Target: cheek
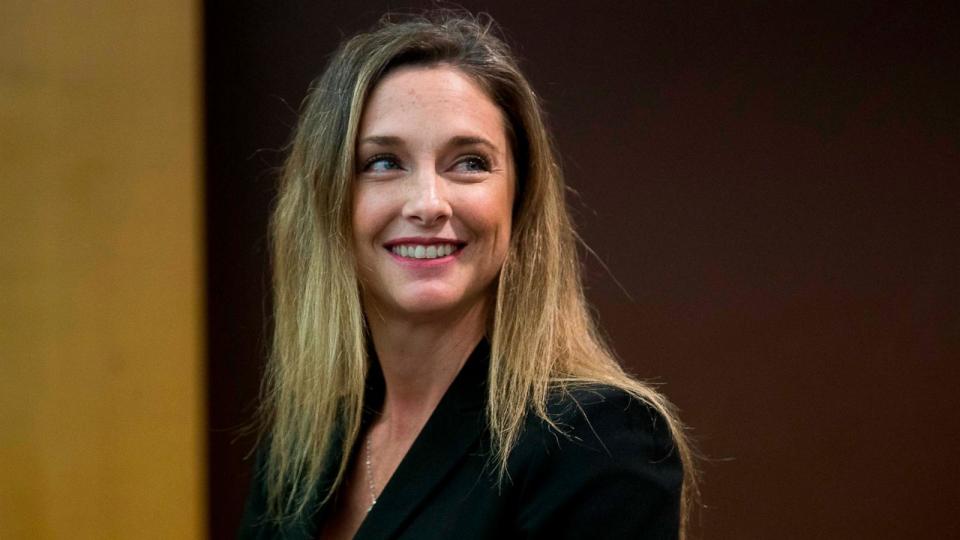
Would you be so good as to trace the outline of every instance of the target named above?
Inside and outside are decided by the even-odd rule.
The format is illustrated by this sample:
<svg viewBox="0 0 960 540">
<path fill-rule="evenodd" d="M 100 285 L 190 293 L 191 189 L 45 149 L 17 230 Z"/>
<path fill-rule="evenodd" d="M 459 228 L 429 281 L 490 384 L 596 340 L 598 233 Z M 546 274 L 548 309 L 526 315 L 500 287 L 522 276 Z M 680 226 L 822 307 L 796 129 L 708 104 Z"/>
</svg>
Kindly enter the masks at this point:
<svg viewBox="0 0 960 540">
<path fill-rule="evenodd" d="M 383 196 L 375 190 L 361 188 L 355 189 L 353 200 L 353 210 L 352 221 L 353 237 L 356 247 L 363 249 L 367 247 L 374 236 L 384 227 L 388 213 Z"/>
<path fill-rule="evenodd" d="M 492 254 L 501 255 L 500 251 L 504 251 L 509 243 L 511 231 L 512 207 L 513 203 L 512 190 L 506 185 L 486 186 L 482 192 L 473 193 L 461 206 L 461 218 L 478 234 L 485 236 L 487 241 L 491 243 L 490 247 Z"/>
</svg>

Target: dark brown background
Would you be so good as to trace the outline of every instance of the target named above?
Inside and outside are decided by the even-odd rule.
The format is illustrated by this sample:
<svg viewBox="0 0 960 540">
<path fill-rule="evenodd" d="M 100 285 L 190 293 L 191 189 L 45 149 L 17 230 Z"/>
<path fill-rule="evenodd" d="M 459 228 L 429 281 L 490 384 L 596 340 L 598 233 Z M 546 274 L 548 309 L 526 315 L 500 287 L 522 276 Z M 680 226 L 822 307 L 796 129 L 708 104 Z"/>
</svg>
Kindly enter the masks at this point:
<svg viewBox="0 0 960 540">
<path fill-rule="evenodd" d="M 517 1 L 463 2 L 463 6 L 492 12 L 515 45 L 549 113 L 574 193 L 570 199 L 584 238 L 611 270 L 587 260 L 589 296 L 624 361 L 634 373 L 664 382 L 663 390 L 679 405 L 706 455 L 700 535 L 706 538 L 943 538 L 960 536 L 957 452 L 960 360 L 960 225 L 957 14 L 947 3 L 919 5 L 849 2 L 842 5 L 746 2 L 735 4 L 589 2 L 580 7 Z M 265 231 L 276 171 L 300 101 L 341 37 L 367 27 L 396 2 L 299 2 L 206 3 L 206 48 L 210 474 L 211 536 L 233 537 L 249 481 L 247 463 L 241 461 L 253 441 L 237 433 L 252 411 L 264 354 L 268 306 Z"/>
</svg>

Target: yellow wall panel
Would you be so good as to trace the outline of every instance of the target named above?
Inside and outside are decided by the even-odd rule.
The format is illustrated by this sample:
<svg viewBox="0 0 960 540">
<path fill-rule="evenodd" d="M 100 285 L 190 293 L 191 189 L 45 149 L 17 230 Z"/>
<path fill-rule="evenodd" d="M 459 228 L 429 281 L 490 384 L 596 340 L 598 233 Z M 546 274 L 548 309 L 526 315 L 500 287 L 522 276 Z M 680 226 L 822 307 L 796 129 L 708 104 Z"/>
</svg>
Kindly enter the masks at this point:
<svg viewBox="0 0 960 540">
<path fill-rule="evenodd" d="M 0 6 L 0 487 L 0 538 L 197 538 L 205 531 L 201 223 L 200 7 L 192 1 L 134 2 L 29 2 L 13 0 Z"/>
</svg>

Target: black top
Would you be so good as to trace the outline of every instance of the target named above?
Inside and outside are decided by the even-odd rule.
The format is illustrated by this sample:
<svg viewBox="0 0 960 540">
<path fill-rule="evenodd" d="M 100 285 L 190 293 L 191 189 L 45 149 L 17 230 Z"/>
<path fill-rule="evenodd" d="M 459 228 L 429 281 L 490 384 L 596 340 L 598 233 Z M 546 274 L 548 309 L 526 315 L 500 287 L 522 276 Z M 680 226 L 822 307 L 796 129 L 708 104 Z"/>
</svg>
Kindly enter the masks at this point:
<svg viewBox="0 0 960 540">
<path fill-rule="evenodd" d="M 495 466 L 488 460 L 490 441 L 485 424 L 486 383 L 490 346 L 483 340 L 467 361 L 378 498 L 354 538 L 358 540 L 388 539 L 591 538 L 626 538 L 662 539 L 677 538 L 682 467 L 665 422 L 657 412 L 618 389 L 597 385 L 551 401 L 548 412 L 564 432 L 559 433 L 531 414 L 508 462 L 509 477 L 498 486 Z M 259 460 L 240 533 L 242 539 L 308 539 L 316 537 L 331 505 L 321 506 L 311 518 L 279 527 L 262 519 L 266 505 Z M 382 398 L 382 374 L 371 373 L 372 402 Z M 317 493 L 325 493 L 333 478 L 329 473 L 321 481 Z"/>
</svg>

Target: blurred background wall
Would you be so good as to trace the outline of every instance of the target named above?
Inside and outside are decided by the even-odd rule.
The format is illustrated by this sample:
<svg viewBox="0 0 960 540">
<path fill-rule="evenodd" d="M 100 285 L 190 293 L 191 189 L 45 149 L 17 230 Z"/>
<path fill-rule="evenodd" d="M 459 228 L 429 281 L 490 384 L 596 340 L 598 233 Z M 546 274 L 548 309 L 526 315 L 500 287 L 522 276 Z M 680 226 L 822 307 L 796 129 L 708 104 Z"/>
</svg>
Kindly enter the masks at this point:
<svg viewBox="0 0 960 540">
<path fill-rule="evenodd" d="M 126 538 L 198 538 L 206 536 L 204 444 L 202 273 L 200 45 L 200 6 L 192 0 L 132 2 L 103 1 L 36 2 L 13 0 L 0 4 L 0 539 Z"/>
<path fill-rule="evenodd" d="M 956 2 L 587 2 L 460 0 L 466 8 L 488 11 L 502 24 L 547 108 L 572 189 L 570 199 L 583 237 L 610 269 L 587 257 L 588 296 L 630 371 L 657 380 L 679 407 L 706 455 L 701 537 L 727 539 L 960 538 L 960 473 L 955 465 L 960 429 L 960 277 L 960 88 Z M 382 1 L 205 4 L 210 360 L 210 531 L 219 539 L 234 532 L 248 484 L 246 455 L 254 442 L 238 430 L 250 419 L 264 356 L 268 307 L 265 230 L 277 172 L 302 97 L 342 37 L 370 26 L 387 10 L 433 3 Z"/>
</svg>

